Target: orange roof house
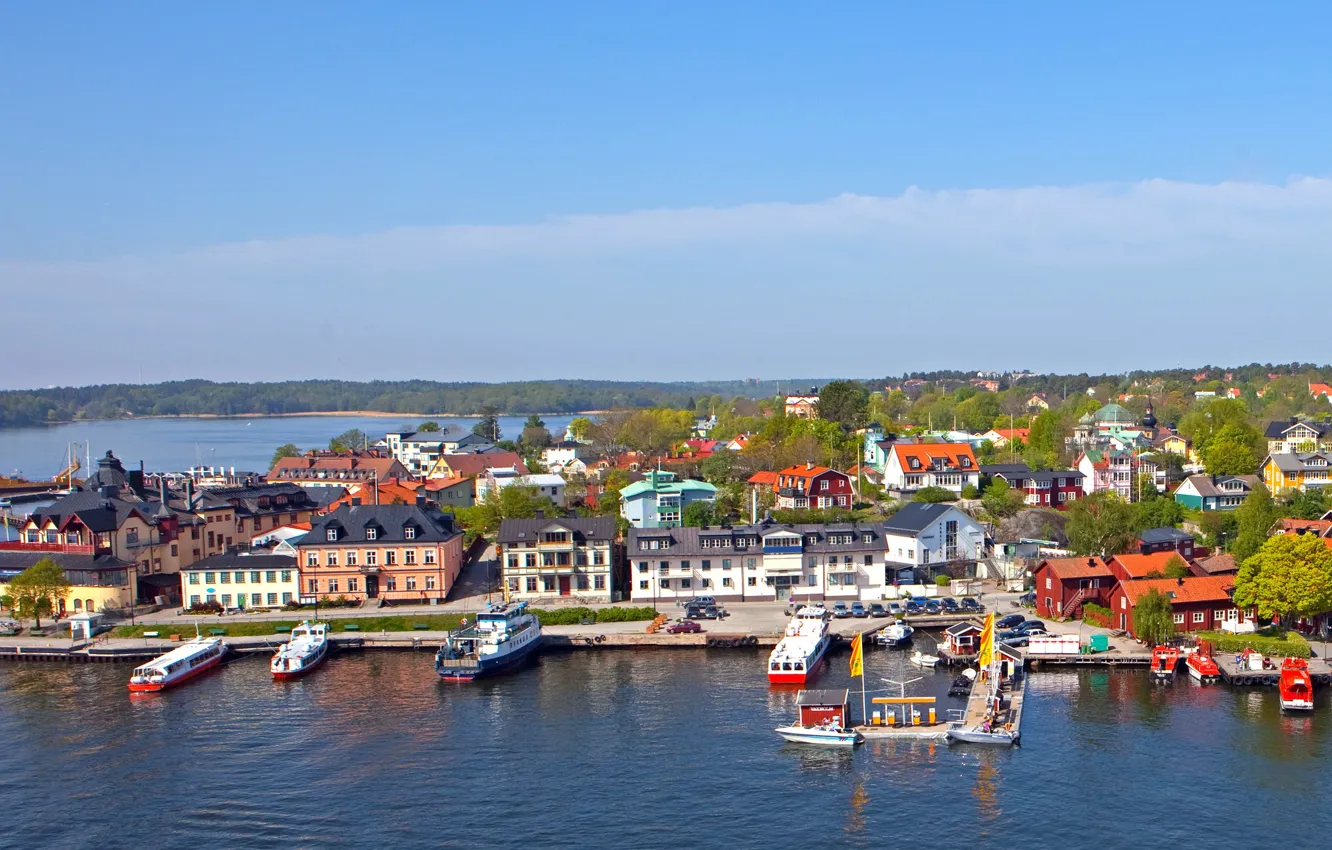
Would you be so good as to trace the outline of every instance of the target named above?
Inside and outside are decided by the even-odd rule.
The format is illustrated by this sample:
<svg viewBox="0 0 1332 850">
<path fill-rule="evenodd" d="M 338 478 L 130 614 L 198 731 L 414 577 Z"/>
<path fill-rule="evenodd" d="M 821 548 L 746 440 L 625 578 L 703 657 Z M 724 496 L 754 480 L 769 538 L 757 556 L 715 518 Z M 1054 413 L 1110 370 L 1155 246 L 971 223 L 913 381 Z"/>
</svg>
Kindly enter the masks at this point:
<svg viewBox="0 0 1332 850">
<path fill-rule="evenodd" d="M 891 491 L 903 494 L 912 493 L 928 487 L 940 487 L 959 494 L 968 485 L 979 487 L 979 469 L 972 447 L 966 443 L 918 443 L 906 444 L 897 441 L 889 448 L 884 470 L 884 484 Z"/>
<path fill-rule="evenodd" d="M 1112 593 L 1111 602 L 1112 625 L 1134 634 L 1132 616 L 1134 606 L 1149 592 L 1154 590 L 1164 595 L 1171 602 L 1176 631 L 1197 631 L 1217 629 L 1226 621 L 1237 621 L 1249 618 L 1252 612 L 1239 611 L 1232 598 L 1235 576 L 1227 574 L 1220 575 L 1190 576 L 1176 579 L 1129 580 L 1120 582 Z"/>
<path fill-rule="evenodd" d="M 322 512 L 329 513 L 344 505 L 360 504 L 369 505 L 415 504 L 420 484 L 416 486 L 408 486 L 395 479 L 388 479 L 383 481 L 359 483 L 349 486 L 345 494 L 328 505 Z"/>
<path fill-rule="evenodd" d="M 1325 383 L 1310 383 L 1309 386 L 1310 393 L 1315 397 L 1327 397 L 1332 398 L 1332 387 Z"/>
<path fill-rule="evenodd" d="M 1164 574 L 1167 563 L 1176 557 L 1187 565 L 1188 561 L 1176 552 L 1170 551 L 1147 554 L 1121 554 L 1112 556 L 1108 563 L 1111 570 L 1119 581 L 1142 579 L 1153 573 Z"/>
<path fill-rule="evenodd" d="M 294 483 L 306 486 L 332 486 L 347 487 L 351 482 L 411 478 L 410 472 L 396 459 L 375 454 L 362 452 L 328 453 L 324 452 L 280 459 L 267 475 L 268 483 Z"/>
</svg>

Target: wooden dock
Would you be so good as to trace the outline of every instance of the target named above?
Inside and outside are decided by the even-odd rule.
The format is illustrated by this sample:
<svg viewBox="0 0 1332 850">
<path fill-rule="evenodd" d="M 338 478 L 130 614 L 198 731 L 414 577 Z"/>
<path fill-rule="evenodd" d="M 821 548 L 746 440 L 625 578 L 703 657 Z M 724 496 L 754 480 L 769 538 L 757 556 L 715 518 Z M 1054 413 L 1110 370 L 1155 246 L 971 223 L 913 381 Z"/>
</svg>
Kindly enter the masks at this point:
<svg viewBox="0 0 1332 850">
<path fill-rule="evenodd" d="M 1276 665 L 1273 669 L 1255 670 L 1244 669 L 1236 660 L 1236 653 L 1216 653 L 1213 657 L 1217 664 L 1223 681 L 1233 686 L 1276 687 L 1280 676 L 1280 659 L 1276 659 Z M 1332 685 L 1332 670 L 1324 659 L 1312 658 L 1308 660 L 1310 678 L 1315 686 L 1323 686 Z"/>
<path fill-rule="evenodd" d="M 1127 666 L 1146 666 L 1150 664 L 1150 653 L 1103 652 L 1099 653 L 1073 654 L 1047 654 L 1033 655 L 1024 653 L 1024 660 L 1027 666 L 1034 670 L 1050 667 L 1083 667 L 1106 666 L 1112 667 Z"/>
</svg>

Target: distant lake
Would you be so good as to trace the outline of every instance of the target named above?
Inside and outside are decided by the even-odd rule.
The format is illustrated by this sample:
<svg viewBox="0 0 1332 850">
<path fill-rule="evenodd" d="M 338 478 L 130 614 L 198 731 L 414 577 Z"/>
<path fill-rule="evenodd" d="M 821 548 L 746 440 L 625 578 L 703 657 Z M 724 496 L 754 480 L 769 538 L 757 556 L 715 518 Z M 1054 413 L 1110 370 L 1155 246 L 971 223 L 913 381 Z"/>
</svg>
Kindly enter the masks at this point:
<svg viewBox="0 0 1332 850">
<path fill-rule="evenodd" d="M 65 466 L 69 443 L 75 443 L 78 456 L 84 459 L 87 446 L 94 460 L 110 448 L 127 468 L 136 467 L 141 460 L 149 471 L 181 471 L 195 465 L 234 467 L 238 470 L 266 472 L 275 448 L 289 442 L 305 449 L 326 447 L 330 439 L 352 428 L 363 430 L 373 442 L 389 431 L 412 430 L 424 420 L 418 416 L 318 416 L 234 418 L 182 418 L 93 421 L 0 430 L 0 474 L 10 475 L 17 470 L 30 479 L 50 478 Z M 527 417 L 501 417 L 501 438 L 516 439 Z M 561 438 L 572 415 L 542 417 L 555 439 Z M 477 418 L 435 418 L 442 428 L 449 425 L 469 433 Z"/>
</svg>

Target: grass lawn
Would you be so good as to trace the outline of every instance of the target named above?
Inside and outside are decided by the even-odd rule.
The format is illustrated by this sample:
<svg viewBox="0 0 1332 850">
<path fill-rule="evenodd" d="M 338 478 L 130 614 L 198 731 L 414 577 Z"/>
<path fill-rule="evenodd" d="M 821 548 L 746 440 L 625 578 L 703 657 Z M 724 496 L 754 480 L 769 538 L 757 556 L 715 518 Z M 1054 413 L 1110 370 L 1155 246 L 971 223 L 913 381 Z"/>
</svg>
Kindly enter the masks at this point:
<svg viewBox="0 0 1332 850">
<path fill-rule="evenodd" d="M 333 635 L 342 632 L 342 623 L 356 623 L 362 632 L 412 632 L 415 624 L 426 624 L 433 632 L 457 629 L 464 614 L 343 617 L 321 616 L 319 621 L 330 623 Z M 276 634 L 278 628 L 299 626 L 300 619 L 250 621 L 216 616 L 198 618 L 199 630 L 207 636 L 209 629 L 225 629 L 226 636 L 263 636 Z M 145 631 L 157 631 L 162 638 L 172 633 L 193 637 L 194 623 L 182 623 L 117 626 L 112 634 L 118 638 L 141 637 Z"/>
</svg>

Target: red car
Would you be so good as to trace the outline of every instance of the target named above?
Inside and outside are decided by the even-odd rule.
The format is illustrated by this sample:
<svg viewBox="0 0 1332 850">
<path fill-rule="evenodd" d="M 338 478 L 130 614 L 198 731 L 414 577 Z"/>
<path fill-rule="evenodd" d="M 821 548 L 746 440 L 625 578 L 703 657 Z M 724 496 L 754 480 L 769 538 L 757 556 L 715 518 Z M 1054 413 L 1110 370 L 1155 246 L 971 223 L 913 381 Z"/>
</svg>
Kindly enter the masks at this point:
<svg viewBox="0 0 1332 850">
<path fill-rule="evenodd" d="M 667 626 L 666 631 L 671 634 L 690 633 L 697 633 L 702 632 L 702 628 L 699 623 L 691 620 L 684 620 Z"/>
</svg>

